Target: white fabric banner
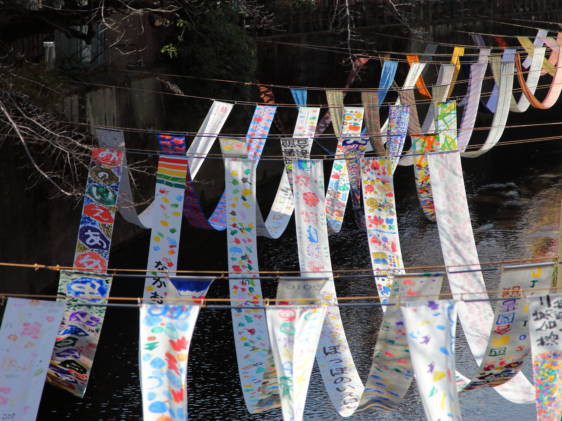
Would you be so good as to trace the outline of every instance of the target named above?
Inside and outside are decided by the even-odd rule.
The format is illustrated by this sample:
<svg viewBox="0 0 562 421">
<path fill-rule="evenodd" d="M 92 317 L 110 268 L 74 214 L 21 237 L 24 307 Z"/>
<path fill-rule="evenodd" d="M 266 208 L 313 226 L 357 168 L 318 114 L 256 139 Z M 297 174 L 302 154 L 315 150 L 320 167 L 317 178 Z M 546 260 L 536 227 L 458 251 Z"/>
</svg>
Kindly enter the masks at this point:
<svg viewBox="0 0 562 421">
<path fill-rule="evenodd" d="M 371 367 L 359 408 L 361 410 L 372 407 L 388 411 L 398 409 L 411 384 L 414 375 L 410 357 L 406 331 L 400 306 L 392 305 L 385 312 L 379 329 L 371 363 Z M 395 274 L 390 296 L 391 300 L 403 302 L 423 298 L 424 300 L 437 299 L 440 292 L 443 280 L 443 274 Z"/>
<path fill-rule="evenodd" d="M 225 193 L 227 204 L 227 243 L 230 297 L 242 306 L 255 307 L 263 306 L 263 297 L 258 273 L 259 269 L 257 245 L 256 218 L 257 211 L 256 192 L 256 171 L 257 161 L 250 159 L 233 158 L 248 153 L 244 139 L 230 139 L 220 138 L 225 165 Z M 233 309 L 231 314 L 240 381 L 247 409 L 252 414 L 280 406 L 274 360 L 271 352 L 265 310 L 257 308 Z"/>
<path fill-rule="evenodd" d="M 280 280 L 276 300 L 289 300 L 285 302 L 277 302 L 277 306 L 267 306 L 266 313 L 270 340 L 275 361 L 284 421 L 299 421 L 303 419 L 304 408 L 315 357 L 327 307 L 318 303 L 324 281 L 289 280 L 285 278 Z M 312 298 L 311 302 L 300 302 L 289 301 L 296 298 Z"/>
<path fill-rule="evenodd" d="M 257 213 L 257 232 L 259 236 L 276 239 L 282 235 L 286 228 L 289 222 L 294 209 L 294 200 L 291 185 L 285 165 L 277 192 L 271 209 L 265 222 L 261 213 L 259 206 L 256 207 Z M 299 111 L 293 135 L 294 139 L 305 139 L 308 146 L 304 149 L 310 153 L 314 135 L 318 121 L 320 110 L 318 107 L 299 107 Z"/>
<path fill-rule="evenodd" d="M 451 300 L 440 300 L 438 301 L 429 301 L 406 303 L 401 307 L 406 327 L 411 359 L 414 369 L 419 392 L 422 399 L 427 421 L 441 421 L 445 420 L 458 421 L 462 420 L 454 374 L 455 370 L 455 333 L 457 316 L 455 302 Z"/>
<path fill-rule="evenodd" d="M 51 356 L 65 308 L 64 302 L 50 301 L 42 301 L 14 298 L 8 298 L 0 329 L 0 420 L 34 421 L 36 418 Z"/>
<path fill-rule="evenodd" d="M 532 362 L 536 393 L 537 421 L 559 421 L 562 416 L 562 295 L 558 294 L 529 298 L 530 330 L 532 349 Z"/>
<path fill-rule="evenodd" d="M 173 272 L 177 267 L 177 263 L 182 222 L 182 213 L 184 198 L 188 159 L 182 156 L 160 154 L 156 179 L 154 201 L 155 207 L 151 214 L 152 218 L 149 250 L 147 266 L 147 272 L 150 276 L 145 279 L 144 298 L 152 298 L 155 302 L 162 303 L 162 299 L 177 296 L 176 290 L 167 284 L 166 277 L 173 277 Z M 167 271 L 163 277 L 159 271 Z"/>
<path fill-rule="evenodd" d="M 441 247 L 445 265 L 451 269 L 447 270 L 450 287 L 454 298 L 488 299 L 486 288 L 480 268 L 478 255 L 474 239 L 466 195 L 459 151 L 443 153 L 429 153 L 428 159 Z M 494 323 L 494 314 L 489 300 L 479 302 L 459 302 L 457 307 L 460 320 L 470 349 L 478 365 L 482 363 Z M 495 388 L 503 397 L 515 403 L 530 403 L 533 393 L 532 386 L 522 373 L 518 373 L 510 382 Z M 460 388 L 465 386 L 459 383 Z"/>
<path fill-rule="evenodd" d="M 553 284 L 554 264 L 541 264 L 534 265 L 507 267 L 502 268 L 500 284 L 498 289 L 502 299 L 498 304 L 494 314 L 494 328 L 480 369 L 470 382 L 463 390 L 470 390 L 482 387 L 497 386 L 505 383 L 512 379 L 521 369 L 531 351 L 531 345 L 529 337 L 529 318 L 527 302 L 522 298 L 546 294 Z M 522 401 L 527 397 L 521 396 Z"/>
<path fill-rule="evenodd" d="M 187 151 L 190 169 L 191 178 L 195 179 L 198 172 L 205 158 L 221 130 L 232 109 L 233 104 L 218 101 L 214 101 L 209 110 L 196 136 L 191 143 Z M 142 228 L 147 229 L 152 227 L 153 219 L 152 214 L 156 206 L 153 201 L 142 213 L 138 214 L 134 206 L 135 203 L 129 177 L 126 161 L 124 156 L 123 165 L 123 173 L 118 200 L 118 207 L 121 214 L 125 220 Z M 96 133 L 99 143 L 104 147 L 124 150 L 125 144 L 122 131 L 102 129 L 97 129 Z"/>
<path fill-rule="evenodd" d="M 325 209 L 323 163 L 318 160 L 298 160 L 293 164 L 295 204 L 295 219 L 300 269 L 304 277 L 327 277 L 328 280 L 321 292 L 324 299 L 336 301 L 336 292 L 333 280 Z M 338 413 L 342 416 L 351 416 L 357 407 L 364 388 L 355 366 L 345 334 L 338 306 L 330 306 L 328 310 L 325 322 L 323 326 L 320 342 L 316 357 L 328 394 Z"/>
</svg>

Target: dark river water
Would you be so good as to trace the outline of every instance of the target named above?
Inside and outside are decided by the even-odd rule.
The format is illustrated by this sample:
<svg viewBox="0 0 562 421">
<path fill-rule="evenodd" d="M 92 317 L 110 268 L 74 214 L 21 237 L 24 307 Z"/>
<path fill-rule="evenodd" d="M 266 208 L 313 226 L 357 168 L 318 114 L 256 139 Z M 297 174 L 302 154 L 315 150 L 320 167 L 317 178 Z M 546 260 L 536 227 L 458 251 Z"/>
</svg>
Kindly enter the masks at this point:
<svg viewBox="0 0 562 421">
<path fill-rule="evenodd" d="M 463 160 L 465 178 L 474 231 L 481 262 L 554 253 L 558 216 L 562 191 L 562 149 L 557 141 L 543 144 L 499 147 L 477 160 Z M 112 308 L 108 310 L 89 388 L 83 401 L 46 385 L 39 416 L 39 420 L 141 420 L 141 401 L 138 372 L 138 311 Z M 194 420 L 281 420 L 280 409 L 257 415 L 248 414 L 243 403 L 238 379 L 229 311 L 205 309 L 200 314 L 192 344 L 189 363 L 189 418 Z M 403 256 L 406 266 L 441 264 L 442 259 L 436 225 L 425 220 L 418 205 L 411 168 L 399 168 L 396 175 L 397 203 Z M 489 421 L 498 420 L 525 421 L 534 419 L 534 405 L 513 405 L 491 389 L 471 391 L 460 396 L 465 421 Z M 348 339 L 361 376 L 366 378 L 381 316 L 380 308 L 347 308 L 341 310 Z M 366 236 L 354 228 L 353 216 L 349 210 L 342 233 L 330 237 L 333 268 L 370 267 Z M 205 233 L 188 230 L 181 241 L 191 242 L 180 268 L 213 267 L 224 269 L 225 234 Z M 261 268 L 298 269 L 294 228 L 292 224 L 285 235 L 278 241 L 260 240 L 260 264 Z M 399 411 L 387 413 L 370 409 L 352 416 L 349 420 L 424 420 L 423 410 L 416 387 L 412 387 Z M 305 409 L 305 420 L 339 420 L 324 390 L 319 373 L 315 367 Z M 143 267 L 146 261 L 147 239 L 140 240 L 112 254 L 112 266 L 125 265 Z M 358 279 L 337 281 L 338 295 L 372 295 L 376 292 L 373 280 Z M 470 375 L 476 367 L 459 329 L 457 343 L 457 365 L 463 373 Z M 114 283 L 113 295 L 141 295 L 142 280 L 117 279 Z M 494 289 L 498 283 L 498 271 L 484 272 L 488 287 Z M 227 292 L 225 282 L 219 281 L 212 287 L 211 296 L 224 296 Z M 264 281 L 266 294 L 273 294 L 274 287 L 270 281 Z"/>
</svg>

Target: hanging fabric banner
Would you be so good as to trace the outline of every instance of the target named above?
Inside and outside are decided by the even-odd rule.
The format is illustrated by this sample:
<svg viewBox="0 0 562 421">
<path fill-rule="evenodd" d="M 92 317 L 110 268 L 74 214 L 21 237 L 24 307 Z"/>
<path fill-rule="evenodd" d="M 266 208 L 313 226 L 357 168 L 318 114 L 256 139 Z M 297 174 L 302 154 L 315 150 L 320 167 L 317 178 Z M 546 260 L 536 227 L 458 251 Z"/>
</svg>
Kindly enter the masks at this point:
<svg viewBox="0 0 562 421">
<path fill-rule="evenodd" d="M 188 167 L 188 160 L 185 156 L 185 140 L 184 136 L 166 135 L 158 135 L 161 154 L 159 158 L 156 179 L 154 202 L 155 206 L 152 214 L 153 220 L 151 224 L 151 230 L 147 269 L 148 276 L 145 281 L 144 298 L 150 298 L 161 304 L 164 298 L 177 296 L 176 290 L 170 287 L 165 278 L 161 276 L 161 271 L 166 271 L 165 275 L 171 277 L 175 276 L 173 272 L 177 266 L 182 220 L 182 212 Z M 172 141 L 174 146 L 169 146 Z"/>
<path fill-rule="evenodd" d="M 371 407 L 384 410 L 393 410 L 397 409 L 408 391 L 414 375 L 412 367 L 404 321 L 400 307 L 395 305 L 387 308 L 380 326 L 372 359 L 370 371 L 359 407 L 360 411 Z M 422 296 L 424 300 L 437 299 L 441 289 L 443 278 L 443 274 L 426 274 L 395 274 L 390 297 L 392 301 L 414 300 Z"/>
<path fill-rule="evenodd" d="M 275 361 L 284 421 L 302 421 L 308 387 L 320 336 L 326 313 L 326 306 L 318 303 L 323 285 L 326 281 L 304 280 L 290 280 L 282 277 L 279 281 L 277 300 L 289 300 L 286 304 L 282 302 L 275 306 L 267 306 L 266 311 L 269 334 L 272 351 Z M 291 302 L 291 300 L 311 297 L 311 301 Z"/>
<path fill-rule="evenodd" d="M 458 142 L 458 146 L 461 151 L 465 150 L 471 138 L 475 124 L 479 104 L 481 96 L 482 86 L 488 64 L 491 49 L 481 49 L 479 55 L 478 62 L 471 64 L 470 75 L 461 123 L 459 129 Z"/>
<path fill-rule="evenodd" d="M 530 45 L 532 49 L 542 47 L 546 38 L 548 35 L 548 30 L 542 29 L 538 29 L 534 40 L 532 43 L 528 37 L 516 37 L 522 46 L 525 44 Z M 523 68 L 527 69 L 531 66 L 532 58 L 533 54 L 528 52 L 527 51 L 527 56 L 523 63 Z"/>
<path fill-rule="evenodd" d="M 451 96 L 453 92 L 461 67 L 460 57 L 462 57 L 465 52 L 465 48 L 461 46 L 455 46 L 452 53 L 451 62 L 455 67 L 454 73 L 452 77 L 450 89 L 449 87 L 447 96 Z"/>
<path fill-rule="evenodd" d="M 426 63 L 412 63 L 411 67 L 410 67 L 402 88 L 401 90 L 406 90 L 413 89 L 417 80 L 425 67 Z M 389 118 L 384 123 L 381 128 L 381 133 L 384 135 L 388 132 Z M 401 101 L 400 97 L 396 100 L 395 105 L 400 105 Z M 367 151 L 372 151 L 370 143 L 367 147 Z M 381 102 L 379 100 L 379 105 Z"/>
<path fill-rule="evenodd" d="M 454 298 L 488 299 L 486 288 L 480 267 L 469 214 L 459 152 L 455 152 L 456 143 L 448 144 L 452 149 L 446 153 L 428 153 L 428 160 L 441 247 L 445 265 L 455 269 L 447 271 L 449 283 Z M 489 301 L 479 302 L 459 302 L 457 306 L 460 320 L 469 346 L 478 366 L 482 362 L 493 327 L 493 312 Z M 532 386 L 520 372 L 509 382 L 494 389 L 511 402 L 520 403 L 521 393 L 527 393 Z M 457 387 L 462 388 L 465 384 L 459 383 Z"/>
<path fill-rule="evenodd" d="M 500 385 L 507 382 L 520 371 L 526 359 L 531 352 L 531 345 L 528 332 L 529 319 L 527 305 L 523 298 L 532 296 L 543 295 L 552 286 L 554 273 L 554 264 L 543 264 L 523 267 L 506 267 L 502 270 L 499 288 L 502 300 L 498 302 L 494 315 L 494 329 L 491 334 L 488 346 L 480 370 L 463 390 L 470 390 L 483 387 Z"/>
<path fill-rule="evenodd" d="M 143 304 L 140 308 L 140 318 L 139 363 L 141 383 L 141 389 L 143 397 L 143 420 L 148 421 L 159 421 L 165 419 L 171 421 L 182 421 L 187 419 L 187 367 L 189 347 L 200 305 L 175 305 Z"/>
<path fill-rule="evenodd" d="M 536 399 L 537 421 L 559 421 L 562 415 L 562 294 L 529 298 L 530 330 L 532 349 L 532 364 L 536 393 Z"/>
<path fill-rule="evenodd" d="M 395 76 L 398 66 L 398 61 L 389 60 L 385 60 L 383 64 L 379 85 L 378 94 L 378 104 L 382 104 L 394 80 Z"/>
<path fill-rule="evenodd" d="M 546 50 L 544 47 L 534 49 L 533 53 L 531 65 L 528 72 L 526 81 L 522 74 L 522 70 L 521 66 L 517 64 L 518 60 L 520 63 L 520 57 L 519 53 L 516 53 L 515 58 L 516 67 L 519 84 L 523 80 L 525 81 L 525 85 L 529 94 L 534 95 L 540 78 L 540 71 L 542 63 Z M 524 92 L 518 102 L 512 94 L 510 111 L 521 113 L 527 111 L 531 103 Z M 494 79 L 499 78 L 498 74 L 494 73 Z M 494 70 L 495 66 L 491 69 Z"/>
<path fill-rule="evenodd" d="M 58 295 L 66 298 L 66 309 L 57 334 L 48 374 L 48 381 L 53 384 L 79 397 L 83 397 L 86 389 L 90 371 L 91 370 L 105 315 L 105 306 L 85 306 L 80 303 L 103 304 L 107 302 L 112 280 L 111 276 L 94 274 L 90 275 L 61 271 L 58 290 Z M 80 297 L 101 297 L 99 298 L 82 298 Z"/>
<path fill-rule="evenodd" d="M 306 106 L 307 102 L 307 89 L 294 89 L 294 88 L 290 90 L 293 97 L 294 103 L 300 106 Z"/>
<path fill-rule="evenodd" d="M 432 104 L 430 104 L 421 128 L 413 90 L 403 90 L 399 92 L 399 95 L 401 103 L 409 106 L 410 114 L 408 124 L 408 131 L 413 145 L 416 138 L 420 137 L 424 133 L 430 133 L 434 131 L 435 119 L 434 104 L 447 100 L 448 95 L 455 69 L 455 64 L 441 64 L 436 83 L 432 88 Z M 416 157 L 412 155 L 413 147 L 400 158 L 399 165 L 404 166 L 414 165 L 414 161 Z"/>
<path fill-rule="evenodd" d="M 207 219 L 201 205 L 199 197 L 195 189 L 192 181 L 188 173 L 188 178 L 186 188 L 186 193 L 183 208 L 183 213 L 192 226 L 202 229 L 223 231 L 226 227 L 226 200 L 223 192 L 214 211 L 212 213 L 209 219 Z M 250 159 L 254 159 L 259 161 L 268 135 L 274 119 L 276 107 L 258 105 L 255 109 L 246 137 L 248 148 L 248 155 Z"/>
<path fill-rule="evenodd" d="M 406 303 L 400 307 L 404 318 L 411 359 L 414 369 L 419 392 L 423 403 L 427 421 L 440 421 L 444 420 L 461 421 L 462 419 L 455 381 L 455 334 L 457 315 L 455 302 L 451 300 L 441 300 Z"/>
<path fill-rule="evenodd" d="M 392 277 L 389 273 L 390 269 L 393 273 L 402 273 L 403 265 L 398 228 L 394 194 L 393 175 L 394 163 L 391 158 L 381 157 L 379 158 L 362 158 L 361 163 L 361 172 L 366 225 L 370 257 L 378 293 L 382 304 L 387 303 L 392 289 Z M 385 305 L 381 309 L 386 310 Z"/>
<path fill-rule="evenodd" d="M 257 212 L 257 231 L 258 235 L 275 239 L 279 238 L 285 230 L 289 222 L 294 209 L 294 201 L 289 174 L 292 170 L 291 164 L 288 160 L 289 154 L 293 153 L 308 156 L 312 146 L 314 133 L 316 129 L 320 112 L 320 108 L 316 107 L 299 107 L 299 112 L 293 135 L 293 139 L 301 139 L 295 142 L 300 146 L 295 149 L 285 143 L 285 148 L 282 141 L 282 148 L 283 152 L 288 154 L 285 160 L 285 167 L 282 173 L 281 180 L 272 206 L 265 222 L 258 205 L 256 208 Z"/>
<path fill-rule="evenodd" d="M 412 137 L 412 150 L 415 154 L 419 154 L 414 158 L 414 173 L 416 184 L 418 200 L 425 216 L 430 221 L 435 222 L 435 212 L 429 171 L 426 153 L 434 151 L 435 136 L 431 135 L 429 136 L 418 136 Z"/>
<path fill-rule="evenodd" d="M 361 134 L 361 123 L 356 120 L 363 114 L 364 108 L 354 108 L 346 107 L 344 117 L 344 133 L 350 133 L 350 138 L 342 138 L 342 148 L 345 158 L 344 164 L 347 168 L 351 193 L 352 202 L 356 223 L 359 229 L 365 230 L 363 207 L 361 201 L 361 176 L 359 158 L 363 156 L 368 142 L 368 138 L 358 136 Z M 353 118 L 349 118 L 349 113 L 353 114 Z M 330 185 L 327 190 L 330 191 Z"/>
<path fill-rule="evenodd" d="M 424 96 L 431 99 L 431 94 L 428 90 L 426 86 L 422 76 L 420 74 L 415 83 L 419 93 Z M 411 67 L 414 63 L 419 63 L 419 57 L 416 55 L 410 55 L 406 56 L 407 60 Z"/>
<path fill-rule="evenodd" d="M 331 233 L 336 233 L 340 231 L 342 225 L 346 207 L 350 191 L 350 184 L 347 166 L 345 159 L 337 159 L 333 161 L 333 165 L 326 194 L 326 212 L 328 228 Z M 346 107 L 341 110 L 343 110 L 343 115 L 340 128 L 336 130 L 337 124 L 334 125 L 334 129 L 338 138 L 338 142 L 335 154 L 337 156 L 345 156 L 343 144 L 344 138 L 350 143 L 356 138 L 362 143 L 360 139 L 364 111 L 362 107 Z M 337 115 L 339 108 L 334 108 L 333 116 Z M 359 187 L 356 183 L 356 191 L 359 191 Z M 357 177 L 354 181 L 358 182 Z"/>
<path fill-rule="evenodd" d="M 538 32 L 534 42 L 531 42 L 529 38 L 520 36 L 516 37 L 519 42 L 524 49 L 527 54 L 527 57 L 522 65 L 526 68 L 530 67 L 532 58 L 534 54 L 536 48 L 541 48 L 542 44 L 546 44 L 547 35 L 548 32 L 543 32 L 544 36 L 541 37 Z M 540 75 L 548 74 L 554 77 L 556 70 L 556 63 L 558 56 L 553 49 L 550 59 L 542 58 L 540 66 L 543 70 Z M 553 55 L 555 56 L 553 61 Z"/>
<path fill-rule="evenodd" d="M 461 156 L 472 158 L 478 157 L 487 152 L 495 146 L 503 134 L 509 113 L 512 94 L 514 69 L 514 65 L 513 61 L 502 61 L 499 67 L 500 79 L 498 89 L 499 90 L 498 101 L 491 126 L 492 126 L 484 143 L 479 149 L 468 152 L 463 152 Z M 492 66 L 498 66 L 498 64 L 495 56 L 490 58 Z"/>
<path fill-rule="evenodd" d="M 61 272 L 59 283 L 59 294 L 75 297 L 85 296 L 100 297 L 91 302 L 103 302 L 103 298 L 108 297 L 111 284 L 111 277 L 103 276 L 107 271 L 114 221 L 122 171 L 123 152 L 109 149 L 95 148 L 92 152 L 88 178 L 86 186 L 73 265 L 76 269 L 85 272 L 92 272 L 91 276 L 74 276 Z M 86 389 L 94 357 L 105 312 L 105 307 L 83 307 L 76 309 L 70 301 L 68 305 L 61 324 L 48 374 L 49 382 L 79 397 L 83 397 Z M 75 349 L 71 352 L 63 352 L 69 348 Z M 75 346 L 78 341 L 82 347 Z M 76 315 L 77 309 L 81 315 Z"/>
<path fill-rule="evenodd" d="M 36 420 L 50 358 L 64 310 L 64 303 L 60 302 L 32 300 L 28 299 L 8 298 L 0 329 L 0 420 L 31 421 Z"/>
<path fill-rule="evenodd" d="M 349 73 L 345 84 L 344 89 L 348 88 L 352 85 L 359 73 L 363 68 L 369 61 L 369 58 L 360 57 L 355 59 L 352 64 L 352 68 Z M 322 135 L 329 126 L 333 119 L 330 111 L 326 112 L 322 118 L 319 122 L 316 130 L 315 135 Z M 390 86 L 395 75 L 389 72 L 389 79 L 391 75 L 393 79 L 388 82 L 388 86 Z M 343 98 L 342 103 L 343 105 Z"/>
<path fill-rule="evenodd" d="M 333 280 L 328 238 L 327 224 L 324 203 L 324 181 L 322 161 L 316 160 L 298 160 L 294 163 L 295 187 L 295 220 L 300 270 L 304 277 L 311 277 L 326 276 L 328 280 L 321 292 L 323 298 L 329 301 L 337 299 Z M 338 306 L 330 306 L 327 311 L 316 358 L 328 394 L 338 413 L 342 416 L 349 416 L 355 411 L 363 391 L 363 386 L 354 363 L 345 335 Z"/>
<path fill-rule="evenodd" d="M 220 138 L 225 165 L 225 191 L 228 212 L 227 225 L 227 243 L 230 297 L 244 306 L 257 307 L 263 306 L 261 287 L 258 273 L 259 269 L 257 249 L 256 216 L 256 160 L 240 159 L 240 151 L 247 151 L 244 139 L 228 139 Z M 259 308 L 247 309 L 231 309 L 232 321 L 239 374 L 245 402 L 250 413 L 256 413 L 280 406 L 275 368 L 270 346 L 265 311 Z"/>
<path fill-rule="evenodd" d="M 515 58 L 515 62 L 517 69 L 517 73 L 518 81 L 525 97 L 533 107 L 543 110 L 551 108 L 557 101 L 562 91 L 562 54 L 559 53 L 556 71 L 546 96 L 543 101 L 539 101 L 534 94 L 536 87 L 527 83 L 524 78 L 523 73 L 520 56 L 518 54 Z M 558 37 L 558 42 L 559 46 L 562 46 L 562 37 Z M 542 51 L 542 49 L 535 49 L 535 51 L 539 50 Z"/>
<path fill-rule="evenodd" d="M 392 173 L 394 172 L 398 164 L 404 145 L 408 129 L 409 115 L 409 107 L 406 105 L 389 106 L 389 121 L 386 145 L 387 151 L 390 156 L 389 158 L 392 163 Z"/>
<path fill-rule="evenodd" d="M 167 281 L 172 283 L 180 296 L 190 298 L 195 304 L 183 305 L 165 305 L 145 304 L 140 307 L 140 328 L 139 367 L 141 382 L 141 389 L 143 404 L 143 420 L 159 421 L 166 416 L 170 420 L 187 420 L 187 385 L 186 380 L 188 357 L 191 340 L 200 310 L 199 304 L 206 295 L 214 279 L 202 277 L 187 279 L 172 278 Z"/>
</svg>

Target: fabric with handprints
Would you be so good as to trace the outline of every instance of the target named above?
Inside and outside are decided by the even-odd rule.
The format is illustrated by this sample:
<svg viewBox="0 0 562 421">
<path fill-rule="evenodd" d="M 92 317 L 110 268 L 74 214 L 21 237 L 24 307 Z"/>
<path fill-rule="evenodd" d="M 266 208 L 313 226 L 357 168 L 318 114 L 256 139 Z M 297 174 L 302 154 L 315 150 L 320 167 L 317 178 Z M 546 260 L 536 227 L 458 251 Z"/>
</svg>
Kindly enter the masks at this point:
<svg viewBox="0 0 562 421">
<path fill-rule="evenodd" d="M 419 392 L 428 421 L 441 421 L 445 420 L 458 421 L 462 420 L 455 378 L 455 334 L 457 314 L 454 300 L 429 300 L 402 304 L 401 309 L 405 323 L 411 359 Z"/>
</svg>

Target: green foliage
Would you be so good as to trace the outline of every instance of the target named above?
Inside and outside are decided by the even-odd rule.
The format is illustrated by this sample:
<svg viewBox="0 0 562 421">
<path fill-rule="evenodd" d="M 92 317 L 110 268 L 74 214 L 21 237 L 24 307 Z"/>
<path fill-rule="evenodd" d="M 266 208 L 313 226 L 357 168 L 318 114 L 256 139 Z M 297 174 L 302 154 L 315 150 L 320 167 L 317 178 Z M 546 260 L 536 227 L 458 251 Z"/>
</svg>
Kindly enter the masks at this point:
<svg viewBox="0 0 562 421">
<path fill-rule="evenodd" d="M 182 71 L 190 74 L 214 77 L 232 78 L 234 74 L 239 79 L 252 80 L 257 66 L 256 50 L 254 42 L 244 29 L 240 23 L 240 17 L 229 4 L 224 3 L 210 11 L 194 16 L 189 20 L 181 18 L 174 23 L 175 30 L 173 39 L 162 47 L 161 52 L 175 61 Z"/>
</svg>

